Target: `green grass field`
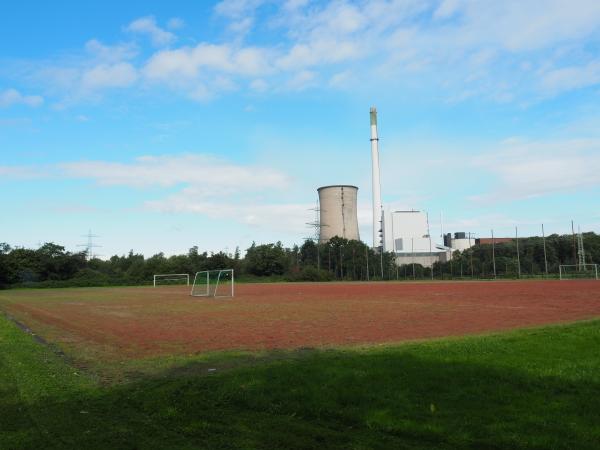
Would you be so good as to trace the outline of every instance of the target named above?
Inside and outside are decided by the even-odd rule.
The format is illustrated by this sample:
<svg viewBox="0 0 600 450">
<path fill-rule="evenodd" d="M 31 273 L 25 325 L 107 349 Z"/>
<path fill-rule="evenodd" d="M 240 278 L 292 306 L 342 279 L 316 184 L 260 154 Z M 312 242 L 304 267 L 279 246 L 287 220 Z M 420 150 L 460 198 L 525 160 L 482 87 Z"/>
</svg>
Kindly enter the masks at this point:
<svg viewBox="0 0 600 450">
<path fill-rule="evenodd" d="M 441 340 L 393 346 L 335 350 L 306 350 L 237 356 L 232 354 L 156 359 L 145 362 L 154 368 L 132 376 L 130 366 L 126 382 L 103 382 L 96 376 L 74 367 L 1 315 L 0 319 L 0 449 L 97 448 L 235 448 L 246 449 L 303 448 L 375 449 L 404 448 L 508 448 L 571 449 L 598 448 L 600 425 L 600 321 L 512 332 L 493 336 Z"/>
</svg>

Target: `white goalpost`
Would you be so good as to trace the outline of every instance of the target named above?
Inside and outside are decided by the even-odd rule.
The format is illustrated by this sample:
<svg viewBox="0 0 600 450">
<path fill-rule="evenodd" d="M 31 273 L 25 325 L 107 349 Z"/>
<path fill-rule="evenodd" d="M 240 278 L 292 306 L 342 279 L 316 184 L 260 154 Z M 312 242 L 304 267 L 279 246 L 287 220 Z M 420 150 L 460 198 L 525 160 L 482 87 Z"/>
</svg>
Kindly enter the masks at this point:
<svg viewBox="0 0 600 450">
<path fill-rule="evenodd" d="M 215 270 L 200 271 L 195 274 L 190 295 L 196 297 L 234 297 L 234 269 L 219 269 Z"/>
<path fill-rule="evenodd" d="M 593 264 L 588 264 L 559 265 L 559 276 L 560 280 L 575 279 L 599 279 L 598 274 L 598 264 Z"/>
<path fill-rule="evenodd" d="M 177 282 L 175 281 L 181 282 L 185 281 L 187 287 L 190 283 L 190 275 L 186 273 L 184 274 L 155 274 L 153 277 L 153 286 L 155 287 L 162 282 Z M 174 284 L 172 283 L 166 283 L 169 284 Z"/>
</svg>

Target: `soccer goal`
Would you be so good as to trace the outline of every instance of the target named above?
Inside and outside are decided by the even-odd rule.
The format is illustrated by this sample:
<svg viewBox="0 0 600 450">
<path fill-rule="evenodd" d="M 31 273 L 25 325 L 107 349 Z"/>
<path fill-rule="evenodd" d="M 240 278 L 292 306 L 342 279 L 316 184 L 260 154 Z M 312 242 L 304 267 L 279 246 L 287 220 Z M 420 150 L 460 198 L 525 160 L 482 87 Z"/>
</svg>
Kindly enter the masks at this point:
<svg viewBox="0 0 600 450">
<path fill-rule="evenodd" d="M 234 297 L 234 269 L 221 269 L 215 270 L 201 271 L 196 273 L 194 279 L 190 295 L 197 297 Z"/>
<path fill-rule="evenodd" d="M 154 287 L 161 284 L 182 284 L 184 281 L 188 287 L 190 283 L 190 279 L 189 274 L 155 274 L 153 277 L 153 283 Z"/>
<path fill-rule="evenodd" d="M 576 265 L 559 265 L 559 274 L 560 280 L 571 279 L 594 279 L 598 280 L 598 264 L 580 264 Z"/>
</svg>

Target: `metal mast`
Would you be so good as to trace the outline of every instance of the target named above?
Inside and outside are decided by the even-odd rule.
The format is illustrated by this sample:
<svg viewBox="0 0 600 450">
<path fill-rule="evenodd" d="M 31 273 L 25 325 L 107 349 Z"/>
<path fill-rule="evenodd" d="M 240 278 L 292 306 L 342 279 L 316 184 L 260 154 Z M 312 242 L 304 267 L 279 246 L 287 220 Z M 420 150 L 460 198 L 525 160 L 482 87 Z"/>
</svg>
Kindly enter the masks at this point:
<svg viewBox="0 0 600 450">
<path fill-rule="evenodd" d="M 98 256 L 100 256 L 93 253 L 93 249 L 101 246 L 93 243 L 93 238 L 99 237 L 98 235 L 92 234 L 92 230 L 89 230 L 87 235 L 82 235 L 82 237 L 86 237 L 87 239 L 87 243 L 83 244 L 79 244 L 78 247 L 85 247 L 86 256 L 88 260 L 90 260 Z"/>
<path fill-rule="evenodd" d="M 544 257 L 545 267 L 545 271 L 546 277 L 548 274 L 548 266 L 547 257 L 546 244 L 545 235 L 544 226 L 542 223 L 542 231 L 543 243 Z"/>
<path fill-rule="evenodd" d="M 493 270 L 494 278 L 497 278 L 496 270 L 495 255 L 495 240 L 493 230 L 492 228 L 491 232 L 492 240 L 492 252 Z"/>
<path fill-rule="evenodd" d="M 317 199 L 316 207 L 308 210 L 314 211 L 315 215 L 314 221 L 306 223 L 306 225 L 313 229 L 313 235 L 309 237 L 305 238 L 305 240 L 314 240 L 316 247 L 317 265 L 317 269 L 320 270 L 320 248 L 319 246 L 321 242 L 321 230 L 323 226 L 320 222 L 320 205 Z"/>
<path fill-rule="evenodd" d="M 518 278 L 522 277 L 521 276 L 520 258 L 519 249 L 518 230 L 518 229 L 515 225 L 515 236 L 516 246 L 517 260 Z"/>
<path fill-rule="evenodd" d="M 312 229 L 312 236 L 305 238 L 305 240 L 314 240 L 316 244 L 320 243 L 321 235 L 321 230 L 322 226 L 320 222 L 320 206 L 317 199 L 317 202 L 315 208 L 310 208 L 309 211 L 313 211 L 315 215 L 314 220 L 305 224 Z"/>
<path fill-rule="evenodd" d="M 580 227 L 578 227 L 578 257 L 579 271 L 584 270 L 585 266 L 585 252 L 583 242 L 583 238 Z"/>
<path fill-rule="evenodd" d="M 373 205 L 373 248 L 381 248 L 383 252 L 382 231 L 382 205 L 381 196 L 380 173 L 380 169 L 378 143 L 377 120 L 377 112 L 375 107 L 371 107 L 370 112 L 371 140 L 372 172 L 372 183 Z"/>
</svg>

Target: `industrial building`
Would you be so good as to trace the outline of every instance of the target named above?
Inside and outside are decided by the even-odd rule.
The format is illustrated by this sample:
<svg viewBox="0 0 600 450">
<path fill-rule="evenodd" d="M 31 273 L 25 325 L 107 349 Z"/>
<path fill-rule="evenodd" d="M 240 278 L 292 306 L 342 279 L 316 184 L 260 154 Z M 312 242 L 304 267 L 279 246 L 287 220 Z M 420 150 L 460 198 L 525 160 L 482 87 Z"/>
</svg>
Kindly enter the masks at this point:
<svg viewBox="0 0 600 450">
<path fill-rule="evenodd" d="M 459 232 L 455 232 L 453 238 L 451 233 L 444 234 L 444 246 L 453 250 L 451 251 L 457 251 L 455 250 L 463 251 L 470 248 L 476 244 L 476 240 L 471 235 L 471 233 Z"/>
<path fill-rule="evenodd" d="M 410 210 L 408 211 L 384 211 L 382 225 L 383 243 L 384 252 L 395 252 L 396 262 L 398 265 L 415 263 L 420 264 L 425 267 L 431 267 L 435 261 L 446 261 L 448 250 L 436 245 L 431 236 L 427 213 L 422 211 Z"/>
<path fill-rule="evenodd" d="M 425 267 L 430 267 L 437 261 L 446 262 L 455 250 L 463 251 L 471 247 L 476 243 L 469 233 L 460 232 L 444 235 L 444 244 L 434 242 L 430 232 L 428 216 L 426 212 L 415 210 L 393 210 L 385 211 L 382 204 L 380 178 L 379 142 L 377 124 L 377 110 L 373 106 L 370 110 L 370 133 L 372 168 L 372 198 L 373 248 L 377 251 L 394 252 L 397 265 L 408 264 L 419 264 Z M 328 242 L 332 237 L 337 236 L 349 239 L 360 240 L 357 216 L 357 199 L 358 187 L 351 185 L 332 185 L 318 188 L 319 202 L 319 218 L 318 222 L 320 243 Z"/>
<path fill-rule="evenodd" d="M 373 248 L 381 251 L 394 252 L 396 256 L 396 263 L 400 265 L 414 263 L 429 267 L 436 261 L 445 260 L 448 251 L 439 248 L 433 243 L 430 235 L 427 214 L 420 211 L 384 211 L 381 198 L 379 147 L 379 142 L 377 124 L 377 110 L 373 106 L 370 110 L 370 133 L 372 165 L 373 223 Z"/>
</svg>

